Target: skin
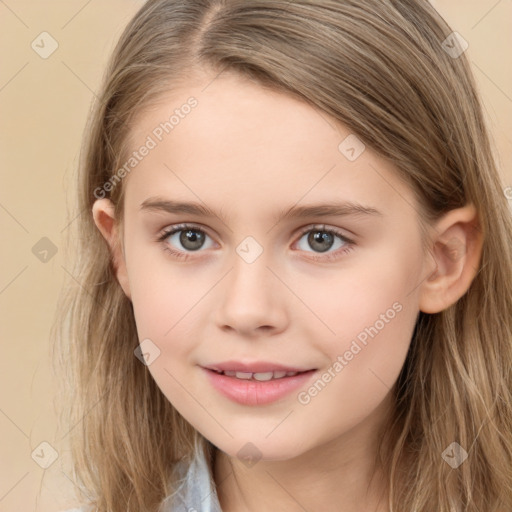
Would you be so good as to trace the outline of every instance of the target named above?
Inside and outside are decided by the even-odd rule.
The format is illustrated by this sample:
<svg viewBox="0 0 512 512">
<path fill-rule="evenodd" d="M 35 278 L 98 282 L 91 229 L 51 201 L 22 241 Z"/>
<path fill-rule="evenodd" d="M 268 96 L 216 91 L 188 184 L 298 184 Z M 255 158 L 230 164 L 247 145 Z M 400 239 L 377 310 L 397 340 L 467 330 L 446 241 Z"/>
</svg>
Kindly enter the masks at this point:
<svg viewBox="0 0 512 512">
<path fill-rule="evenodd" d="M 351 132 L 322 112 L 294 98 L 269 90 L 226 72 L 212 82 L 214 76 L 205 76 L 167 95 L 137 118 L 130 139 L 135 150 L 154 129 L 192 95 L 199 103 L 124 179 L 126 190 L 122 233 L 115 221 L 113 205 L 108 199 L 98 199 L 93 208 L 94 221 L 110 246 L 121 286 L 132 302 L 140 341 L 149 338 L 162 352 L 148 367 L 160 389 L 186 420 L 220 449 L 215 461 L 215 482 L 223 511 L 386 511 L 386 487 L 379 471 L 371 478 L 380 425 L 393 406 L 392 389 L 404 363 L 419 310 L 432 314 L 447 308 L 465 293 L 475 275 L 482 247 L 473 205 L 449 212 L 432 227 L 433 242 L 429 253 L 422 252 L 417 204 L 411 189 L 398 179 L 392 163 L 383 159 L 367 147 L 355 161 L 349 161 L 337 147 Z M 397 302 L 402 308 L 307 405 L 298 401 L 296 392 L 268 405 L 250 406 L 233 403 L 211 387 L 201 366 L 232 359 L 266 360 L 326 372 L 362 331 L 373 324 Z M 382 215 L 322 216 L 273 220 L 277 212 L 295 205 L 322 203 L 332 200 L 350 200 L 378 209 Z M 141 210 L 141 203 L 154 195 L 166 199 L 201 202 L 226 218 Z M 179 233 L 159 243 L 156 238 L 164 228 L 185 222 L 195 224 L 207 233 L 204 246 L 195 252 L 180 244 Z M 321 224 L 355 241 L 351 251 L 342 253 L 345 243 L 335 237 L 328 251 L 320 252 L 299 229 Z M 248 235 L 254 238 L 264 251 L 253 263 L 247 263 L 235 250 Z M 248 441 L 258 448 L 257 462 L 250 468 L 236 455 Z M 180 260 L 164 250 L 166 245 L 190 255 L 188 260 Z M 460 249 L 455 257 L 448 250 L 454 245 Z M 327 253 L 339 255 L 327 261 Z"/>
</svg>

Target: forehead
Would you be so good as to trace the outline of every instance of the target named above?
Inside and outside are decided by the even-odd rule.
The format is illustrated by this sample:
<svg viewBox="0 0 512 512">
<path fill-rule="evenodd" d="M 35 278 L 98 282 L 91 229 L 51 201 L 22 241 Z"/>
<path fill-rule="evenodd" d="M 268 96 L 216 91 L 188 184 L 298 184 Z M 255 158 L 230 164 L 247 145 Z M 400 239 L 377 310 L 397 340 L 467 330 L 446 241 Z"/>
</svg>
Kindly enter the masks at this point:
<svg viewBox="0 0 512 512">
<path fill-rule="evenodd" d="M 151 146 L 129 174 L 125 184 L 127 204 L 140 204 L 150 196 L 169 196 L 175 199 L 229 203 L 235 209 L 251 208 L 263 211 L 265 207 L 281 207 L 285 204 L 338 198 L 368 203 L 389 213 L 396 207 L 410 207 L 414 202 L 411 191 L 399 180 L 392 162 L 380 157 L 364 144 L 346 127 L 322 111 L 294 97 L 264 88 L 248 80 L 232 75 L 222 75 L 216 78 L 209 77 L 191 83 L 162 96 L 158 102 L 138 116 L 131 132 L 130 151 L 137 151 L 144 146 Z"/>
<path fill-rule="evenodd" d="M 314 146 L 318 147 L 318 139 L 324 139 L 328 131 L 332 140 L 325 140 L 324 151 L 330 144 L 331 152 L 336 150 L 336 142 L 343 133 L 331 118 L 317 108 L 291 96 L 271 90 L 240 76 L 228 73 L 215 77 L 201 77 L 161 96 L 147 109 L 137 116 L 132 126 L 130 141 L 132 147 L 149 134 L 153 134 L 157 141 L 171 144 L 175 141 L 193 137 L 195 144 L 205 152 L 216 153 L 227 150 L 231 153 L 242 151 L 250 156 L 252 150 L 256 151 L 263 145 L 269 150 L 278 146 L 284 150 L 292 146 L 296 154 L 306 155 Z"/>
</svg>

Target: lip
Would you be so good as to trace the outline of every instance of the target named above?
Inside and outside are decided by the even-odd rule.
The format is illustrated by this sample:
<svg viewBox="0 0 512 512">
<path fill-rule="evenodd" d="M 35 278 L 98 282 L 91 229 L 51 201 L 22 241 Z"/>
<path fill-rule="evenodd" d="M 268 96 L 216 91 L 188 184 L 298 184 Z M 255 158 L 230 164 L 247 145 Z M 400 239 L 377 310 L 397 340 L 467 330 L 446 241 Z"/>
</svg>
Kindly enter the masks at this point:
<svg viewBox="0 0 512 512">
<path fill-rule="evenodd" d="M 242 405 L 263 405 L 271 403 L 283 398 L 306 384 L 317 371 L 313 370 L 304 371 L 296 375 L 267 381 L 246 380 L 228 376 L 218 373 L 214 370 L 203 367 L 201 367 L 213 387 L 224 396 Z M 274 366 L 272 367 L 276 369 L 281 369 Z"/>
<path fill-rule="evenodd" d="M 274 371 L 301 372 L 312 370 L 312 368 L 303 368 L 286 366 L 276 363 L 265 361 L 244 362 L 240 361 L 231 360 L 222 362 L 205 366 L 203 368 L 221 371 L 235 371 L 255 373 L 260 373 Z"/>
</svg>

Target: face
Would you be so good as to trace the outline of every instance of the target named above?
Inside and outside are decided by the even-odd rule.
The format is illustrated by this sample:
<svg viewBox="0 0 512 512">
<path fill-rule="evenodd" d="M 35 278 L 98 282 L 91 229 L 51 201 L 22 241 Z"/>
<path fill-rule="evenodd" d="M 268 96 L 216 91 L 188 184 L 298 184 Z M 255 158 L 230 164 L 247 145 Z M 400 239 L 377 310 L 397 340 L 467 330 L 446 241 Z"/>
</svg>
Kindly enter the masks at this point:
<svg viewBox="0 0 512 512">
<path fill-rule="evenodd" d="M 416 204 L 412 191 L 396 177 L 393 165 L 362 145 L 348 129 L 309 105 L 228 74 L 176 90 L 138 118 L 130 140 L 140 158 L 122 182 L 126 189 L 123 228 L 125 290 L 132 300 L 139 338 L 148 356 L 149 370 L 161 390 L 183 417 L 220 449 L 234 457 L 250 441 L 265 460 L 289 459 L 343 436 L 371 417 L 388 398 L 405 360 L 418 312 L 418 286 L 428 273 L 421 243 Z M 246 372 L 224 377 L 209 369 L 227 362 Z M 302 373 L 268 381 L 270 370 L 285 366 Z M 176 203 L 197 203 L 214 214 L 172 207 Z M 339 209 L 304 209 L 336 204 Z M 165 125 L 174 110 L 176 119 Z M 258 375 L 246 379 L 252 368 Z"/>
</svg>

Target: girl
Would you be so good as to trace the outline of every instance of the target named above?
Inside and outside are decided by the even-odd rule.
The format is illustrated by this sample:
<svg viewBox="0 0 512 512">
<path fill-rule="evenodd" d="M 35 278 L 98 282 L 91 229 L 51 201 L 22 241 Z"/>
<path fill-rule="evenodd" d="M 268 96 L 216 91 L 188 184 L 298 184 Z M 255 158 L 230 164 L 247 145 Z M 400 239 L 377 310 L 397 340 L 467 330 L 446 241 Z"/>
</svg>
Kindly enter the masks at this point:
<svg viewBox="0 0 512 512">
<path fill-rule="evenodd" d="M 512 224 L 463 42 L 425 0 L 148 0 L 126 28 L 114 52 L 88 131 L 79 180 L 75 284 L 64 299 L 60 352 L 71 394 L 69 423 L 75 477 L 90 511 L 172 511 L 503 512 L 512 510 Z"/>
</svg>

